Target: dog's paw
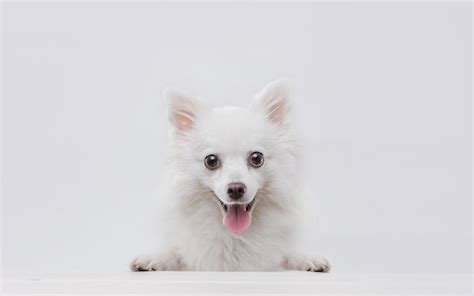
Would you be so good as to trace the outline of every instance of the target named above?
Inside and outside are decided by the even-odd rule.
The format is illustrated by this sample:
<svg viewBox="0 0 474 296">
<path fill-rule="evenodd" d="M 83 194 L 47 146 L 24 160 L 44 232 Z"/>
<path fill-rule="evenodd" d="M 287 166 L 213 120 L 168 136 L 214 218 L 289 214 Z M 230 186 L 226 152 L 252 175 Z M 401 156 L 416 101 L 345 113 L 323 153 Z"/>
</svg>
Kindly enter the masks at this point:
<svg viewBox="0 0 474 296">
<path fill-rule="evenodd" d="M 151 255 L 141 255 L 135 258 L 134 258 L 130 265 L 131 270 L 136 271 L 153 271 L 153 270 L 155 263 L 154 261 L 155 257 Z"/>
<path fill-rule="evenodd" d="M 299 270 L 304 270 L 312 272 L 329 272 L 331 268 L 331 264 L 330 264 L 329 260 L 324 257 L 320 256 L 314 256 L 312 257 L 308 257 L 306 261 L 301 263 L 301 269 Z"/>
<path fill-rule="evenodd" d="M 131 270 L 136 271 L 176 271 L 183 270 L 183 267 L 181 263 L 180 259 L 176 254 L 172 253 L 156 255 L 141 255 L 137 257 L 131 262 L 130 266 Z"/>
<path fill-rule="evenodd" d="M 314 256 L 294 255 L 290 255 L 285 258 L 284 265 L 285 268 L 291 270 L 296 270 L 314 272 L 329 272 L 331 268 L 331 264 L 330 264 L 329 260 L 324 257 L 320 256 Z"/>
</svg>

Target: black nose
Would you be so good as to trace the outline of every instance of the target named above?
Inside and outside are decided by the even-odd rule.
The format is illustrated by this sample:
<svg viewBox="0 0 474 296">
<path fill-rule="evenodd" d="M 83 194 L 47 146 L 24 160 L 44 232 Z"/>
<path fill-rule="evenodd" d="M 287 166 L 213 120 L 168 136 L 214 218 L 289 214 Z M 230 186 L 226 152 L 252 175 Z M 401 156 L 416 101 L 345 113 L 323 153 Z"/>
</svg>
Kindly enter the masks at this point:
<svg viewBox="0 0 474 296">
<path fill-rule="evenodd" d="M 244 194 L 246 191 L 246 186 L 242 183 L 230 183 L 228 186 L 227 192 L 230 198 L 236 200 L 240 199 Z"/>
</svg>

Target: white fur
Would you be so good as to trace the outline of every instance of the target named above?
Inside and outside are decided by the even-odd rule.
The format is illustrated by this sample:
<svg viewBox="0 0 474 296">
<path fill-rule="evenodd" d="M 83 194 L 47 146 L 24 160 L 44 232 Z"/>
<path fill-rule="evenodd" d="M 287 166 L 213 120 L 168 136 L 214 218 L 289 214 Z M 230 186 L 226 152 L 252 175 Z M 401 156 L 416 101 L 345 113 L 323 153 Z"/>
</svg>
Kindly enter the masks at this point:
<svg viewBox="0 0 474 296">
<path fill-rule="evenodd" d="M 168 203 L 163 216 L 164 220 L 163 252 L 155 255 L 137 257 L 131 264 L 132 270 L 254 271 L 267 271 L 287 269 L 315 271 L 329 271 L 329 263 L 325 258 L 297 255 L 292 250 L 294 229 L 297 224 L 299 201 L 297 170 L 297 147 L 290 128 L 288 84 L 284 81 L 276 81 L 265 87 L 255 98 L 249 108 L 227 107 L 212 108 L 186 95 L 173 91 L 165 91 L 169 119 L 171 123 L 169 161 L 161 199 Z M 255 199 L 251 212 L 252 224 L 242 235 L 234 235 L 225 228 L 222 222 L 224 211 L 217 198 L 227 205 L 233 202 L 226 194 L 227 185 L 233 182 L 243 182 L 248 189 L 240 202 L 247 203 Z M 266 161 L 261 168 L 248 167 L 247 158 L 252 151 L 262 152 Z M 218 170 L 208 170 L 202 161 L 209 154 L 217 154 L 223 163 Z"/>
</svg>

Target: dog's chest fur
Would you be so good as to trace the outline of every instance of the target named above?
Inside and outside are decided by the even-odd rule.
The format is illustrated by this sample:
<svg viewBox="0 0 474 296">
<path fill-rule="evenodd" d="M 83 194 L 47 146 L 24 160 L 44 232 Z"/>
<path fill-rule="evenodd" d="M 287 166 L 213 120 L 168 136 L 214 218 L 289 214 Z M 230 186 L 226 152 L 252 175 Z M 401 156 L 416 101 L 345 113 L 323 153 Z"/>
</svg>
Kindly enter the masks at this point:
<svg viewBox="0 0 474 296">
<path fill-rule="evenodd" d="M 211 204 L 203 210 L 203 208 L 191 215 L 185 211 L 183 212 L 176 229 L 179 233 L 173 243 L 177 250 L 187 270 L 206 271 L 264 271 L 281 269 L 283 257 L 288 251 L 288 243 L 292 230 L 292 218 L 287 210 L 262 202 L 258 206 L 265 209 L 265 213 L 258 213 L 259 209 L 255 208 L 251 228 L 241 236 L 233 236 L 222 224 L 222 214 L 216 210 L 216 205 Z"/>
</svg>

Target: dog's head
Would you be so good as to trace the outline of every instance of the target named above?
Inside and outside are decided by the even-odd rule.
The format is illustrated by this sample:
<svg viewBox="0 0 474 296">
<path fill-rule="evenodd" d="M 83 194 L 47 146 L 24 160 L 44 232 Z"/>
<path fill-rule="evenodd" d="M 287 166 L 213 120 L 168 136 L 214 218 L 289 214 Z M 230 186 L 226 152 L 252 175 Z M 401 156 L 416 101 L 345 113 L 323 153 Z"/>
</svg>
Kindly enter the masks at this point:
<svg viewBox="0 0 474 296">
<path fill-rule="evenodd" d="M 172 128 L 171 132 L 173 161 L 179 168 L 180 173 L 185 174 L 197 183 L 199 188 L 193 195 L 201 195 L 215 203 L 215 207 L 222 212 L 224 226 L 235 235 L 241 234 L 250 226 L 253 209 L 258 203 L 259 196 L 290 186 L 293 172 L 291 165 L 294 156 L 288 118 L 289 104 L 289 88 L 285 81 L 279 80 L 268 85 L 256 95 L 249 108 L 227 107 L 211 108 L 199 100 L 175 91 L 165 90 L 164 94 L 168 109 L 168 115 Z"/>
</svg>

